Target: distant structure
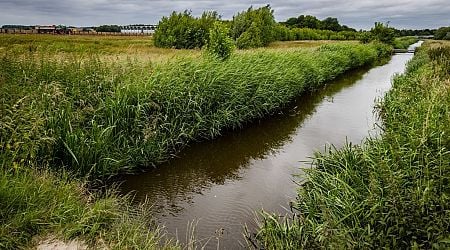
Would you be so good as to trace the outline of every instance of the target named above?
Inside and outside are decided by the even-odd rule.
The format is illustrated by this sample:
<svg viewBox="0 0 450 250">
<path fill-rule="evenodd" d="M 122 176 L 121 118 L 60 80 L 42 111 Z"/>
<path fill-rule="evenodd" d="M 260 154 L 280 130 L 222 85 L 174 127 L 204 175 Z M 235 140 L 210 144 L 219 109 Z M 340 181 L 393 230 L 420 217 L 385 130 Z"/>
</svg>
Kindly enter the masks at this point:
<svg viewBox="0 0 450 250">
<path fill-rule="evenodd" d="M 36 25 L 32 26 L 20 25 L 3 25 L 0 29 L 0 33 L 19 34 L 44 34 L 67 35 L 108 35 L 131 36 L 141 36 L 152 35 L 155 31 L 157 29 L 157 25 L 133 24 L 135 25 L 129 25 L 121 26 L 113 25 L 120 28 L 120 32 L 107 32 L 97 31 L 95 27 L 77 27 L 71 26 L 67 27 L 63 25 Z"/>
<path fill-rule="evenodd" d="M 120 26 L 121 30 L 121 33 L 130 34 L 130 33 L 135 34 L 153 34 L 157 28 L 157 25 L 151 25 L 139 24 L 136 24 L 132 25 Z"/>
<path fill-rule="evenodd" d="M 36 33 L 41 34 L 56 34 L 57 32 L 57 26 L 55 25 L 39 25 L 35 26 Z"/>
</svg>

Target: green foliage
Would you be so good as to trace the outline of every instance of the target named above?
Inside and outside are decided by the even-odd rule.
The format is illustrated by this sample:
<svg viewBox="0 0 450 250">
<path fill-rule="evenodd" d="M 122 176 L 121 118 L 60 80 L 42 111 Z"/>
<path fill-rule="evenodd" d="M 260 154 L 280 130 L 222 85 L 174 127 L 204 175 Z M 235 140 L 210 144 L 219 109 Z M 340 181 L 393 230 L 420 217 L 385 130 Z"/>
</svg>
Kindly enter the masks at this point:
<svg viewBox="0 0 450 250">
<path fill-rule="evenodd" d="M 154 35 L 154 44 L 158 47 L 168 48 L 185 49 L 202 48 L 207 42 L 209 38 L 209 31 L 213 25 L 219 18 L 217 12 L 204 12 L 200 18 L 196 18 L 192 16 L 191 12 L 187 10 L 181 13 L 174 12 L 168 17 L 163 17 L 159 23 Z"/>
<path fill-rule="evenodd" d="M 89 60 L 39 57 L 32 54 L 20 56 L 7 54 L 0 58 L 0 97 L 1 101 L 0 136 L 1 160 L 11 162 L 23 161 L 30 164 L 35 162 L 47 163 L 57 169 L 63 167 L 80 176 L 103 177 L 141 167 L 152 166 L 166 160 L 172 155 L 194 140 L 217 137 L 223 129 L 238 127 L 252 119 L 256 119 L 275 111 L 303 91 L 317 87 L 347 70 L 372 62 L 378 58 L 380 45 L 341 44 L 324 46 L 314 51 L 298 49 L 283 52 L 266 50 L 235 55 L 224 62 L 199 58 L 182 58 L 160 66 L 151 75 L 148 68 L 135 63 L 124 64 L 104 63 L 94 58 Z"/>
<path fill-rule="evenodd" d="M 98 32 L 121 32 L 121 28 L 117 25 L 102 25 L 94 29 Z"/>
<path fill-rule="evenodd" d="M 267 249 L 448 249 L 450 236 L 450 188 L 449 184 L 450 158 L 450 112 L 448 108 L 450 103 L 449 73 L 450 47 L 421 49 L 409 63 L 406 74 L 394 78 L 393 87 L 386 95 L 379 108 L 380 115 L 383 120 L 383 133 L 379 139 L 368 139 L 363 146 L 348 145 L 339 150 L 330 149 L 325 153 L 316 153 L 313 162 L 315 168 L 306 170 L 308 181 L 302 185 L 298 191 L 298 199 L 293 205 L 294 217 L 280 221 L 276 215 L 264 214 L 257 240 Z"/>
<path fill-rule="evenodd" d="M 374 40 L 373 34 L 370 32 L 365 31 L 360 34 L 359 39 L 361 42 L 365 44 L 370 42 Z"/>
<path fill-rule="evenodd" d="M 208 53 L 214 57 L 224 60 L 228 59 L 231 55 L 233 51 L 234 47 L 234 43 L 232 39 L 228 36 L 229 30 L 226 25 L 219 22 L 215 22 L 212 29 L 210 29 L 209 40 L 207 48 Z"/>
<path fill-rule="evenodd" d="M 395 35 L 395 30 L 387 25 L 382 24 L 384 23 L 379 22 L 375 22 L 375 24 L 374 28 L 371 29 L 371 33 L 375 39 L 381 42 L 392 45 L 394 43 Z"/>
<path fill-rule="evenodd" d="M 249 48 L 254 48 L 264 46 L 266 46 L 275 39 L 274 34 L 274 30 L 276 23 L 274 19 L 273 12 L 269 5 L 256 9 L 254 9 L 251 7 L 246 11 L 239 13 L 233 17 L 231 32 L 232 37 L 236 42 L 237 47 L 242 49 Z"/>
<path fill-rule="evenodd" d="M 64 239 L 72 239 L 77 238 L 91 244 L 96 244 L 101 236 L 104 245 L 111 249 L 128 249 L 133 248 L 144 249 L 159 249 L 163 247 L 159 243 L 160 236 L 157 228 L 146 214 L 146 209 L 130 208 L 128 198 L 120 198 L 113 194 L 109 193 L 101 197 L 90 196 L 79 182 L 70 180 L 69 176 L 55 176 L 45 171 L 40 172 L 30 169 L 30 167 L 15 163 L 11 166 L 2 165 L 0 171 L 0 249 L 17 249 L 29 246 L 33 237 L 37 236 L 41 238 L 52 236 Z"/>
<path fill-rule="evenodd" d="M 395 29 L 392 28 L 380 22 L 375 22 L 375 26 L 368 32 L 362 32 L 360 36 L 359 35 L 359 40 L 363 43 L 368 43 L 374 41 L 378 41 L 386 44 L 393 45 L 394 45 L 395 39 Z"/>
<path fill-rule="evenodd" d="M 450 40 L 450 27 L 441 27 L 435 31 L 434 38 L 438 40 Z"/>
<path fill-rule="evenodd" d="M 406 49 L 412 44 L 416 43 L 419 39 L 416 37 L 398 37 L 397 39 L 396 37 L 393 44 L 394 48 L 399 49 Z"/>
<path fill-rule="evenodd" d="M 289 27 L 294 28 L 305 28 L 325 30 L 329 30 L 338 32 L 339 31 L 349 31 L 356 32 L 356 30 L 345 25 L 340 25 L 338 20 L 336 19 L 338 18 L 328 17 L 323 20 L 321 20 L 317 19 L 317 17 L 309 15 L 301 15 L 297 18 L 293 17 L 288 19 L 284 24 L 285 24 Z"/>
</svg>

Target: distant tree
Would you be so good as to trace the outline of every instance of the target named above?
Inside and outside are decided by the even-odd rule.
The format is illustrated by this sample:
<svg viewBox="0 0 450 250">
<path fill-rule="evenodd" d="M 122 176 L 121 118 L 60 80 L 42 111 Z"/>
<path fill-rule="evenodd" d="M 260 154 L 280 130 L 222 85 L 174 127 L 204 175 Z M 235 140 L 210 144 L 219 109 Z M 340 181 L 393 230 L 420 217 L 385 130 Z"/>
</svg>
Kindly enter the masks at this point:
<svg viewBox="0 0 450 250">
<path fill-rule="evenodd" d="M 386 23 L 386 25 L 380 22 L 375 22 L 375 26 L 370 31 L 374 39 L 375 39 L 384 43 L 389 44 L 393 44 L 395 39 L 395 30 L 387 25 Z"/>
<path fill-rule="evenodd" d="M 437 29 L 434 34 L 434 38 L 440 40 L 450 40 L 450 27 L 442 27 L 438 29 Z"/>
<path fill-rule="evenodd" d="M 94 29 L 98 32 L 121 32 L 121 28 L 117 25 L 102 25 Z"/>
<path fill-rule="evenodd" d="M 266 46 L 275 39 L 274 34 L 275 34 L 274 30 L 276 23 L 273 14 L 273 10 L 271 10 L 270 5 L 269 5 L 256 9 L 254 9 L 251 7 L 246 11 L 239 13 L 233 17 L 232 27 L 231 32 L 232 38 L 236 40 L 237 48 L 253 48 L 257 47 Z"/>
<path fill-rule="evenodd" d="M 216 21 L 213 25 L 209 32 L 209 39 L 207 47 L 207 50 L 210 55 L 219 59 L 224 60 L 228 59 L 231 55 L 234 48 L 234 43 L 232 39 L 228 36 L 229 30 L 226 24 Z"/>
<path fill-rule="evenodd" d="M 314 16 L 308 15 L 304 16 L 302 15 L 298 18 L 299 22 L 299 26 L 297 27 L 303 28 L 307 28 L 316 29 L 320 28 L 321 24 L 321 21 Z"/>
<path fill-rule="evenodd" d="M 292 27 L 298 27 L 298 18 L 294 17 L 290 17 L 292 18 L 287 19 L 285 23 L 287 26 Z"/>
<path fill-rule="evenodd" d="M 327 18 L 321 21 L 320 28 L 324 30 L 340 31 L 342 28 L 337 19 L 338 18 L 328 17 Z"/>
</svg>

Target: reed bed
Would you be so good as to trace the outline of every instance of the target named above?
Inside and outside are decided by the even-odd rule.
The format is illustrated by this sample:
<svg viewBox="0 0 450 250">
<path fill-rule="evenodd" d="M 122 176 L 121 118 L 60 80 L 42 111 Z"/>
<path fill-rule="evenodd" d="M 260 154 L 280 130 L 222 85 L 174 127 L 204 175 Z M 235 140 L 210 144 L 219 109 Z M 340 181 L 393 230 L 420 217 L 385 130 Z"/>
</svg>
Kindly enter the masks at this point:
<svg viewBox="0 0 450 250">
<path fill-rule="evenodd" d="M 133 63 L 106 63 L 96 58 L 80 59 L 76 57 L 57 59 L 29 54 L 26 58 L 6 53 L 1 59 L 0 78 L 1 112 L 0 139 L 1 157 L 10 162 L 22 161 L 31 164 L 37 163 L 71 170 L 76 176 L 108 177 L 119 172 L 131 171 L 139 167 L 151 167 L 166 160 L 192 141 L 214 138 L 224 130 L 239 128 L 247 122 L 271 114 L 302 93 L 317 88 L 346 71 L 372 62 L 390 53 L 390 47 L 379 44 L 328 44 L 315 49 L 291 49 L 284 51 L 258 50 L 241 53 L 224 62 L 203 58 L 181 58 L 158 66 Z"/>
<path fill-rule="evenodd" d="M 178 247 L 176 242 L 164 242 L 162 230 L 152 224 L 148 210 L 131 207 L 127 197 L 121 197 L 110 191 L 90 193 L 86 187 L 120 173 L 155 166 L 171 157 L 192 141 L 214 138 L 225 130 L 238 128 L 251 121 L 271 114 L 302 93 L 319 87 L 347 70 L 371 63 L 390 54 L 390 47 L 378 44 L 363 45 L 355 44 L 328 44 L 314 49 L 261 49 L 237 53 L 225 62 L 212 60 L 208 57 L 183 57 L 161 64 L 144 63 L 133 60 L 103 60 L 98 55 L 90 56 L 86 53 L 66 53 L 56 57 L 50 52 L 40 51 L 2 50 L 0 55 L 0 248 L 33 247 L 33 238 L 55 237 L 65 239 L 78 238 L 92 246 L 114 249 L 154 249 Z"/>
<path fill-rule="evenodd" d="M 312 164 L 313 168 L 306 170 L 307 182 L 299 187 L 297 200 L 292 205 L 293 215 L 280 219 L 279 215 L 264 214 L 260 219 L 260 230 L 255 236 L 257 244 L 266 249 L 309 249 L 313 248 L 338 249 L 448 249 L 450 236 L 450 129 L 448 125 L 450 121 L 450 46 L 445 46 L 427 43 L 409 63 L 405 74 L 395 78 L 392 87 L 378 107 L 378 111 L 383 121 L 382 127 L 384 132 L 379 139 L 368 139 L 362 146 L 348 145 L 341 149 L 330 148 L 326 153 L 314 155 Z"/>
</svg>

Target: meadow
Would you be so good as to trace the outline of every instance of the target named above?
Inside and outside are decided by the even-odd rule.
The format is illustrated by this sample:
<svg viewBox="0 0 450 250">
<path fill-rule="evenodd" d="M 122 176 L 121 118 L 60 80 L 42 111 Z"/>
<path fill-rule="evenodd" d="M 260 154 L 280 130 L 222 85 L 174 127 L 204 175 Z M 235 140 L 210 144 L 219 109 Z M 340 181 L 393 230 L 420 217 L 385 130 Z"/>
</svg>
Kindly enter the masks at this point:
<svg viewBox="0 0 450 250">
<path fill-rule="evenodd" d="M 256 236 L 256 240 L 264 249 L 309 249 L 313 248 L 338 249 L 408 249 L 448 249 L 450 236 L 449 178 L 450 164 L 450 109 L 450 42 L 426 42 L 409 63 L 405 74 L 398 76 L 394 79 L 392 88 L 378 105 L 377 111 L 383 121 L 381 125 L 383 132 L 380 138 L 368 138 L 363 145 L 348 145 L 341 149 L 330 148 L 324 153 L 315 155 L 311 164 L 312 168 L 305 169 L 307 181 L 299 186 L 298 195 L 291 208 L 293 213 L 281 220 L 279 215 L 263 214 L 260 218 L 260 230 Z"/>
<path fill-rule="evenodd" d="M 226 130 L 237 129 L 254 120 L 263 118 L 281 108 L 298 95 L 315 89 L 348 70 L 372 63 L 391 54 L 391 47 L 379 44 L 308 42 L 308 48 L 274 43 L 273 48 L 238 51 L 227 61 L 219 61 L 209 57 L 200 50 L 176 50 L 155 48 L 146 37 L 102 37 L 13 35 L 0 36 L 0 159 L 1 165 L 0 188 L 0 224 L 0 248 L 33 245 L 33 239 L 50 235 L 63 238 L 80 238 L 91 244 L 104 244 L 112 248 L 160 248 L 176 246 L 176 242 L 160 242 L 160 229 L 151 223 L 145 208 L 129 207 L 128 197 L 121 197 L 111 191 L 95 191 L 91 188 L 116 174 L 154 167 L 175 155 L 191 142 L 215 138 Z"/>
</svg>

